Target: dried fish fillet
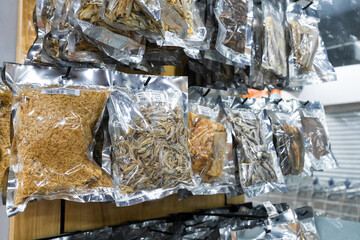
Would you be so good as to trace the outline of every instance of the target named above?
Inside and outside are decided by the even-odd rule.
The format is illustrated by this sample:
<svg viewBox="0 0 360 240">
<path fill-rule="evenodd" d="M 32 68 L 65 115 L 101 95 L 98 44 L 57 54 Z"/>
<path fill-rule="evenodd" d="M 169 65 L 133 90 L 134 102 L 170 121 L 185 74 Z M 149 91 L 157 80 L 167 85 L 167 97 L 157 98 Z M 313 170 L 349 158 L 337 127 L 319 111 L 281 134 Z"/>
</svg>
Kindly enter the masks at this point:
<svg viewBox="0 0 360 240">
<path fill-rule="evenodd" d="M 104 17 L 105 22 L 111 25 L 114 24 L 128 28 L 128 30 L 141 30 L 153 32 L 156 32 L 162 35 L 162 29 L 161 25 L 138 0 L 106 0 L 103 6 L 105 10 Z"/>
<path fill-rule="evenodd" d="M 217 178 L 222 177 L 223 163 L 226 156 L 226 138 L 227 136 L 225 127 L 218 123 L 209 120 L 204 117 L 189 112 L 188 127 L 190 133 L 188 143 L 192 164 L 192 168 L 194 173 L 198 175 L 207 182 L 213 182 Z"/>
<path fill-rule="evenodd" d="M 299 21 L 298 22 L 294 21 L 289 23 L 290 29 L 290 33 L 294 58 L 296 66 L 295 68 L 299 74 L 311 71 L 313 63 L 314 58 L 317 50 L 318 44 L 318 40 L 319 32 L 316 26 L 301 24 L 303 22 Z"/>
<path fill-rule="evenodd" d="M 289 175 L 298 175 L 303 172 L 304 164 L 304 153 L 305 155 L 304 142 L 303 137 L 301 132 L 296 126 L 292 126 L 287 124 L 282 125 L 277 123 L 276 122 L 273 126 L 274 142 L 277 153 L 280 159 L 280 165 L 282 172 L 284 176 Z"/>
<path fill-rule="evenodd" d="M 43 196 L 67 194 L 78 194 L 87 193 L 101 187 L 112 187 L 112 179 L 93 161 L 88 157 L 87 150 L 93 139 L 93 130 L 102 112 L 110 92 L 106 90 L 91 90 L 79 89 L 79 96 L 56 94 L 43 94 L 41 88 L 20 89 L 19 97 L 13 100 L 17 106 L 17 111 L 14 121 L 14 154 L 11 162 L 19 167 L 15 173 L 18 183 L 18 187 L 15 192 L 15 206 L 24 203 L 26 199 L 32 196 Z"/>
</svg>

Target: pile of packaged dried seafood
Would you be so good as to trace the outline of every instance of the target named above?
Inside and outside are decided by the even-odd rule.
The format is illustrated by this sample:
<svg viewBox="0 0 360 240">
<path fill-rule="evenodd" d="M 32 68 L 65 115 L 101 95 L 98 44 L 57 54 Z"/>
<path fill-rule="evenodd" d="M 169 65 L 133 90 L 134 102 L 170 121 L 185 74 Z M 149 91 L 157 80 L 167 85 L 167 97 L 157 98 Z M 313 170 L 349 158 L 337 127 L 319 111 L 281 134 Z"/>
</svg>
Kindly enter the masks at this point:
<svg viewBox="0 0 360 240">
<path fill-rule="evenodd" d="M 213 83 L 203 82 L 195 84 L 206 87 L 211 86 L 219 88 L 227 88 L 229 84 L 218 84 L 225 80 L 240 83 L 252 88 L 284 88 L 297 90 L 304 85 L 332 81 L 336 80 L 336 74 L 329 60 L 318 28 L 317 3 L 309 5 L 306 1 L 280 0 L 241 0 L 237 1 L 213 0 L 153 0 L 149 1 L 91 0 L 37 0 L 34 20 L 38 35 L 27 56 L 27 62 L 38 62 L 63 66 L 88 66 L 104 68 L 124 67 L 156 74 L 163 72 L 165 65 L 182 66 L 185 53 L 188 57 L 188 70 L 194 72 L 194 76 L 189 74 L 190 82 L 202 75 L 211 75 Z M 158 56 L 163 56 L 162 61 L 153 61 L 154 52 Z"/>
<path fill-rule="evenodd" d="M 294 100 L 249 99 L 233 97 L 231 92 L 191 86 L 188 92 L 187 77 L 178 77 L 129 74 L 112 70 L 79 68 L 60 68 L 31 65 L 6 64 L 2 77 L 7 86 L 2 88 L 3 124 L 1 151 L 1 178 L 10 163 L 7 193 L 7 208 L 9 216 L 23 211 L 29 201 L 44 199 L 64 199 L 83 202 L 106 201 L 115 201 L 118 206 L 127 206 L 146 201 L 162 198 L 171 194 L 179 194 L 180 199 L 190 195 L 205 195 L 223 193 L 233 197 L 244 192 L 249 198 L 274 190 L 286 191 L 284 175 L 310 175 L 312 169 L 321 170 L 337 167 L 332 153 L 322 106 L 319 102 L 301 102 Z M 14 113 L 10 120 L 10 102 Z M 12 144 L 10 162 L 10 135 Z"/>
</svg>

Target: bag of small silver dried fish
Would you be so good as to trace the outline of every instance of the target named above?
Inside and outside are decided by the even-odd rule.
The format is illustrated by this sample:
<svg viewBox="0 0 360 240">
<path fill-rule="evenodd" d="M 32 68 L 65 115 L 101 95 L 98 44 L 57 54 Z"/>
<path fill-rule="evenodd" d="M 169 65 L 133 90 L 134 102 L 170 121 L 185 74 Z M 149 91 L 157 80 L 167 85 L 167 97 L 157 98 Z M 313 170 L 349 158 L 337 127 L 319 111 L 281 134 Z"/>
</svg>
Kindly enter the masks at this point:
<svg viewBox="0 0 360 240">
<path fill-rule="evenodd" d="M 232 138 L 230 122 L 227 119 L 224 111 L 221 105 L 221 99 L 219 95 L 211 95 L 209 89 L 198 87 L 190 87 L 188 105 L 189 105 L 188 126 L 189 136 L 188 141 L 188 145 L 190 153 L 192 166 L 192 170 L 199 184 L 199 188 L 194 189 L 192 193 L 201 195 L 223 193 L 228 193 L 234 190 L 236 183 L 234 158 L 232 152 Z"/>
<path fill-rule="evenodd" d="M 284 176 L 291 175 L 298 175 L 302 174 L 307 176 L 311 175 L 311 162 L 305 160 L 305 140 L 303 134 L 299 110 L 299 102 L 295 100 L 279 100 L 269 100 L 266 106 L 268 115 L 271 121 L 274 143 L 282 172 Z"/>
<path fill-rule="evenodd" d="M 253 0 L 218 0 L 214 10 L 216 18 L 218 22 L 218 33 L 216 43 L 216 50 L 234 63 L 242 65 L 251 65 L 251 52 L 253 11 Z"/>
<path fill-rule="evenodd" d="M 286 191 L 286 187 L 276 154 L 273 142 L 273 136 L 270 121 L 264 108 L 266 103 L 264 99 L 246 99 L 231 97 L 222 97 L 222 103 L 225 111 L 232 124 L 233 129 L 232 132 L 235 138 L 236 144 L 236 156 L 239 164 L 240 182 L 243 188 L 245 194 L 249 197 L 253 197 L 270 191 L 273 189 L 277 189 L 281 191 Z"/>
<path fill-rule="evenodd" d="M 7 196 L 7 212 L 9 216 L 22 212 L 29 201 L 44 199 L 50 200 L 57 199 L 63 199 L 81 202 L 104 201 L 113 200 L 113 182 L 111 177 L 90 157 L 93 151 L 94 139 L 94 133 L 99 127 L 106 102 L 110 93 L 110 72 L 106 70 L 94 69 L 70 69 L 34 66 L 30 65 L 6 64 L 5 69 L 5 80 L 14 92 L 13 107 L 13 135 L 11 147 L 11 157 Z"/>
<path fill-rule="evenodd" d="M 301 102 L 300 109 L 301 118 L 302 126 L 305 138 L 305 159 L 311 162 L 313 169 L 317 170 L 321 170 L 330 169 L 338 167 L 337 162 L 331 148 L 325 113 L 324 109 L 321 103 L 316 101 L 311 103 L 311 101 L 305 103 Z"/>
<path fill-rule="evenodd" d="M 263 0 L 262 3 L 263 23 L 265 28 L 264 33 L 264 46 L 262 60 L 262 67 L 265 69 L 274 73 L 281 78 L 286 78 L 288 74 L 287 54 L 286 45 L 287 44 L 285 30 L 285 10 L 284 12 L 285 5 L 283 0 Z"/>
<path fill-rule="evenodd" d="M 190 157 L 187 145 L 187 132 L 186 128 L 187 112 L 187 77 L 174 77 L 139 75 L 116 72 L 114 76 L 114 90 L 111 95 L 108 105 L 109 117 L 109 131 L 112 147 L 113 176 L 115 181 L 116 191 L 115 189 L 116 202 L 117 206 L 127 206 L 149 200 L 158 199 L 177 192 L 181 188 L 191 189 L 193 185 Z"/>
</svg>

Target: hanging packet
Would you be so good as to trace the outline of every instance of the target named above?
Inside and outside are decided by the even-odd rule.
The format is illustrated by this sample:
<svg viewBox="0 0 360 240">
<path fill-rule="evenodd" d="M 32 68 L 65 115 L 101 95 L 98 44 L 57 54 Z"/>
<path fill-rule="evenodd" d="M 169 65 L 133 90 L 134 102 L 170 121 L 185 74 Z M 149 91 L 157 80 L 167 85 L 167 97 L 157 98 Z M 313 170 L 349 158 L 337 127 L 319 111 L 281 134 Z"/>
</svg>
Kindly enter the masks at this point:
<svg viewBox="0 0 360 240">
<path fill-rule="evenodd" d="M 300 105 L 298 101 L 294 100 L 269 100 L 266 107 L 271 123 L 274 138 L 274 143 L 282 172 L 284 176 L 291 175 L 304 175 L 311 176 L 311 162 L 305 162 L 305 141 L 302 129 L 300 114 L 298 110 Z"/>
<path fill-rule="evenodd" d="M 7 196 L 7 214 L 11 216 L 23 211 L 29 201 L 44 199 L 50 200 L 57 199 L 63 199 L 81 202 L 108 201 L 113 199 L 113 182 L 111 177 L 90 157 L 93 150 L 94 140 L 94 133 L 99 126 L 107 99 L 110 94 L 110 72 L 98 69 L 68 69 L 12 64 L 5 64 L 5 82 L 11 86 L 14 93 L 13 108 L 13 131 L 10 168 Z"/>
<path fill-rule="evenodd" d="M 262 9 L 264 28 L 264 46 L 262 60 L 262 67 L 266 70 L 270 71 L 277 75 L 277 77 L 284 78 L 288 77 L 287 54 L 286 43 L 287 45 L 285 30 L 285 20 L 284 1 L 272 0 L 263 0 L 262 3 Z"/>
<path fill-rule="evenodd" d="M 211 90 L 199 87 L 190 87 L 188 105 L 189 110 L 188 121 L 188 129 L 189 133 L 188 142 L 188 146 L 190 154 L 193 172 L 199 185 L 199 189 L 193 191 L 194 194 L 205 194 L 226 193 L 232 190 L 236 186 L 235 166 L 234 157 L 232 151 L 232 139 L 230 122 L 227 121 L 225 113 L 221 106 L 221 100 L 219 95 L 214 94 L 210 95 Z"/>
<path fill-rule="evenodd" d="M 336 168 L 338 165 L 334 155 L 331 149 L 331 147 L 324 109 L 320 102 L 301 102 L 301 106 L 300 110 L 302 126 L 305 138 L 305 161 L 310 161 L 314 170 L 322 170 Z"/>
<path fill-rule="evenodd" d="M 243 65 L 250 65 L 251 61 L 252 24 L 253 18 L 253 1 L 251 0 L 228 1 L 218 0 L 214 10 L 216 18 L 218 22 L 218 31 L 216 43 L 216 50 L 225 57 L 236 63 Z"/>
<path fill-rule="evenodd" d="M 265 110 L 263 110 L 265 106 L 265 99 L 244 99 L 232 97 L 222 97 L 222 103 L 225 111 L 229 119 L 232 123 L 233 133 L 236 143 L 236 155 L 239 166 L 240 182 L 243 188 L 244 192 L 248 197 L 252 197 L 263 194 L 272 190 L 277 189 L 281 191 L 286 191 L 286 187 L 277 158 L 273 142 L 273 138 L 270 121 Z"/>
<path fill-rule="evenodd" d="M 190 190 L 193 185 L 190 157 L 187 145 L 187 132 L 186 128 L 187 112 L 187 77 L 179 77 L 151 76 L 126 74 L 118 72 L 114 75 L 114 91 L 110 96 L 108 105 L 109 117 L 109 131 L 112 147 L 113 176 L 115 181 L 115 194 L 117 206 L 127 206 L 150 200 L 159 199 L 174 193 L 181 189 L 186 189 Z"/>
</svg>

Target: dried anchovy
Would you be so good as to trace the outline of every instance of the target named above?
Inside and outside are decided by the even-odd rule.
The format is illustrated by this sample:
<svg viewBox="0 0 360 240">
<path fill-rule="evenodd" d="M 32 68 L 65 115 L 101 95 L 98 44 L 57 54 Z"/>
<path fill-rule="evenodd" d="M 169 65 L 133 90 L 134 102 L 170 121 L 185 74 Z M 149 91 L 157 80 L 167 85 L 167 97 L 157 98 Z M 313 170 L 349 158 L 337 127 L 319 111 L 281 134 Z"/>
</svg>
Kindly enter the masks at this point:
<svg viewBox="0 0 360 240">
<path fill-rule="evenodd" d="M 293 45 L 295 60 L 299 67 L 298 66 L 299 71 L 304 71 L 308 72 L 311 71 L 312 65 L 318 45 L 318 40 L 319 32 L 317 27 L 309 25 L 304 26 L 297 22 L 292 22 L 289 24 L 291 35 L 291 41 Z"/>
<path fill-rule="evenodd" d="M 189 183 L 192 181 L 189 160 L 189 156 L 186 143 L 187 133 L 185 128 L 182 109 L 179 106 L 169 110 L 165 103 L 158 103 L 158 104 L 143 106 L 140 110 L 143 116 L 134 119 L 134 124 L 138 127 L 135 129 L 129 129 L 128 133 L 117 137 L 114 148 L 116 159 L 119 159 L 120 178 L 119 183 L 120 188 L 123 193 L 133 193 L 140 190 L 149 190 L 157 188 L 171 188 L 175 187 L 181 183 Z"/>
<path fill-rule="evenodd" d="M 328 147 L 329 143 L 327 135 L 324 127 L 318 118 L 306 117 L 302 116 L 301 118 L 304 134 L 307 140 L 310 141 L 311 151 L 315 157 L 316 159 L 320 160 L 321 157 L 326 155 L 329 154 Z"/>
<path fill-rule="evenodd" d="M 148 30 L 153 32 L 157 32 L 161 33 L 162 26 L 152 17 L 142 5 L 135 0 L 108 0 L 105 9 L 105 13 L 104 15 L 107 20 L 112 23 L 119 23 L 124 25 L 134 30 Z"/>
<path fill-rule="evenodd" d="M 237 114 L 233 119 L 235 135 L 235 137 L 238 143 L 238 154 L 239 160 L 241 167 L 242 184 L 246 187 L 253 185 L 259 182 L 276 182 L 277 180 L 276 172 L 273 168 L 272 164 L 274 160 L 271 156 L 272 155 L 267 152 L 267 148 L 265 138 L 261 124 L 259 119 L 254 116 L 254 119 L 245 118 L 241 114 Z"/>
<path fill-rule="evenodd" d="M 266 17 L 264 21 L 265 25 L 265 47 L 266 51 L 265 53 L 266 59 L 265 64 L 265 68 L 272 71 L 276 74 L 282 77 L 287 76 L 287 65 L 286 67 L 287 60 L 286 55 L 286 46 L 285 48 L 286 41 L 283 27 L 276 22 L 273 17 Z"/>
<path fill-rule="evenodd" d="M 277 123 L 273 124 L 274 142 L 276 149 L 278 155 L 280 159 L 280 164 L 283 175 L 296 175 L 300 174 L 303 170 L 304 164 L 304 153 L 305 155 L 304 143 L 302 135 L 300 131 L 297 127 L 286 124 L 282 125 Z"/>
<path fill-rule="evenodd" d="M 192 168 L 193 172 L 199 174 L 199 176 L 207 182 L 213 182 L 216 178 L 220 178 L 222 176 L 223 164 L 225 158 L 226 152 L 226 130 L 224 126 L 218 123 L 210 121 L 204 117 L 199 116 L 190 112 L 188 122 L 188 126 L 190 133 L 188 143 L 192 164 Z"/>
<path fill-rule="evenodd" d="M 246 32 L 247 19 L 248 7 L 248 0 L 230 0 L 228 1 L 224 1 L 223 8 L 221 13 L 219 17 L 222 23 L 226 29 L 226 36 L 222 44 L 236 52 L 243 53 L 245 52 Z"/>
</svg>

